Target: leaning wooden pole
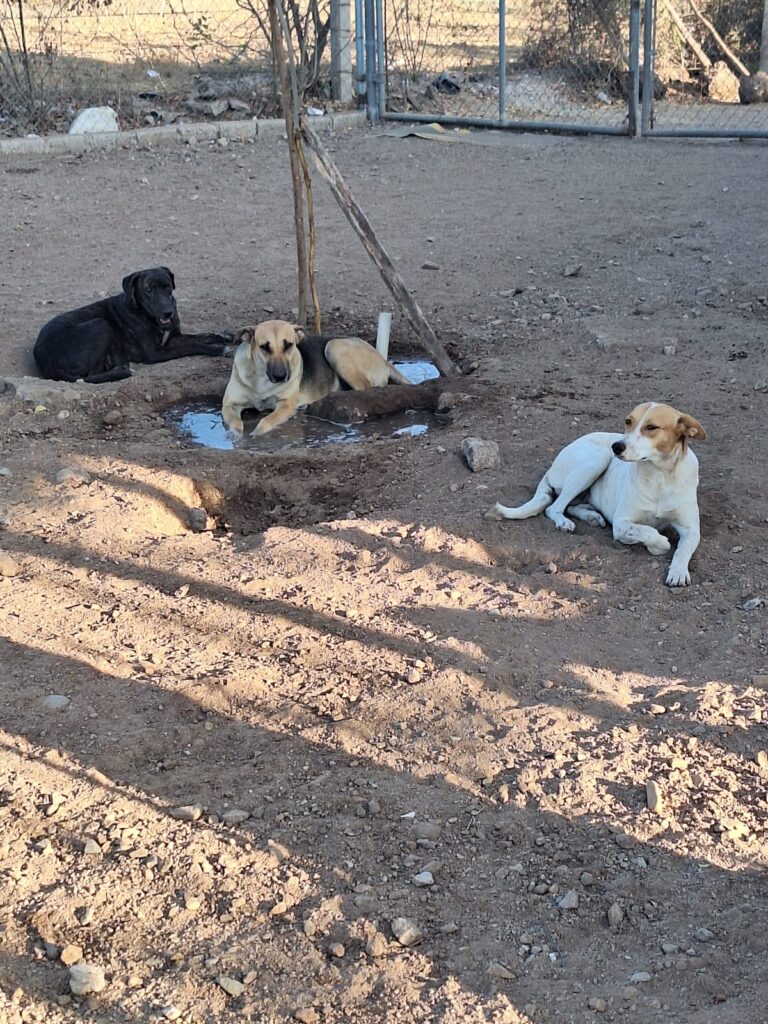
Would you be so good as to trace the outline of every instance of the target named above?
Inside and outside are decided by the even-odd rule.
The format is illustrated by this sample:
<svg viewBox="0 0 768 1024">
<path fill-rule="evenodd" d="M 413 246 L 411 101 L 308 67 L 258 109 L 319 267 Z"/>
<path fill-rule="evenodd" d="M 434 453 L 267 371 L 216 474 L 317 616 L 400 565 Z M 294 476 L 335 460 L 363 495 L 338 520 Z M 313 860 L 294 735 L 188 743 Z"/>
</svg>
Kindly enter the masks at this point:
<svg viewBox="0 0 768 1024">
<path fill-rule="evenodd" d="M 732 50 L 728 46 L 711 21 L 702 11 L 693 0 L 688 0 L 690 6 L 694 14 L 702 24 L 710 33 L 722 52 L 732 72 L 739 77 L 749 75 L 749 70 Z"/>
<path fill-rule="evenodd" d="M 291 88 L 281 22 L 276 5 L 283 0 L 268 0 L 268 9 L 273 57 L 279 79 L 282 106 L 286 127 L 292 182 L 298 270 L 298 324 L 306 327 L 307 317 L 308 268 L 303 183 L 301 165 L 297 149 L 298 113 Z"/>
<path fill-rule="evenodd" d="M 352 195 L 350 190 L 327 150 L 313 129 L 302 116 L 300 120 L 301 134 L 313 153 L 317 168 L 328 183 L 332 193 L 379 271 L 386 285 L 403 310 L 438 369 L 445 377 L 457 374 L 456 368 L 431 328 L 418 304 L 410 293 L 387 253 L 377 238 L 367 217 Z"/>
</svg>

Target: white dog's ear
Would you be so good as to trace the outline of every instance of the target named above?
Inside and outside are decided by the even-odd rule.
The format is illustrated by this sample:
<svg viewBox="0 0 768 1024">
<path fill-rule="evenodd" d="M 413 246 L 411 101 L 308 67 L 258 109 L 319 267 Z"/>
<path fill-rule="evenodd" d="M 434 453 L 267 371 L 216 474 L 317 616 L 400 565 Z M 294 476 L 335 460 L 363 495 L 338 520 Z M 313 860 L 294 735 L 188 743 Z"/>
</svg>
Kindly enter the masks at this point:
<svg viewBox="0 0 768 1024">
<path fill-rule="evenodd" d="M 294 324 L 293 327 L 297 343 L 302 341 L 306 336 L 305 330 L 302 326 L 298 324 Z"/>
<path fill-rule="evenodd" d="M 255 335 L 253 328 L 249 327 L 245 327 L 236 333 L 234 340 L 236 344 L 244 343 L 249 344 L 253 343 Z"/>
<path fill-rule="evenodd" d="M 683 413 L 678 419 L 677 426 L 678 436 L 682 438 L 695 439 L 702 441 L 706 440 L 707 435 L 705 430 L 701 423 L 691 416 Z"/>
</svg>

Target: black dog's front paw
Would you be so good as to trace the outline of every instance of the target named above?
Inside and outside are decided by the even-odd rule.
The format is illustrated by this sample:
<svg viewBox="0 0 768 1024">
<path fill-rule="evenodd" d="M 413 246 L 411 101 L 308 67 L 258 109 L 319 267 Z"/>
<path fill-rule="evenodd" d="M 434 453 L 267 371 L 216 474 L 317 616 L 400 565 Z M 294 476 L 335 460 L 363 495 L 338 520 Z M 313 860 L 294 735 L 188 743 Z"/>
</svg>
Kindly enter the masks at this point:
<svg viewBox="0 0 768 1024">
<path fill-rule="evenodd" d="M 235 335 L 230 332 L 219 332 L 215 337 L 220 340 L 223 344 L 228 346 L 233 344 L 235 339 Z"/>
</svg>

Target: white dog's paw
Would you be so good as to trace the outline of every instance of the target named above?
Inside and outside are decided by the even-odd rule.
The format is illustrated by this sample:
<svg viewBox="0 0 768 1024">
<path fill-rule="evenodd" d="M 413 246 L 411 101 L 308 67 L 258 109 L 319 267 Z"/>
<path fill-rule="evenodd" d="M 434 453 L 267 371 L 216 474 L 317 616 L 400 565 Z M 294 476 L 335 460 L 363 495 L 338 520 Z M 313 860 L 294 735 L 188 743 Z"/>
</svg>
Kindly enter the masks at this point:
<svg viewBox="0 0 768 1024">
<path fill-rule="evenodd" d="M 646 545 L 648 552 L 654 555 L 663 555 L 671 549 L 671 544 L 669 540 L 662 535 L 659 535 L 658 539 L 655 538 Z"/>
<path fill-rule="evenodd" d="M 561 515 L 557 516 L 551 516 L 552 521 L 557 529 L 566 532 L 575 532 L 575 522 Z"/>
<path fill-rule="evenodd" d="M 666 579 L 666 585 L 673 588 L 680 587 L 689 586 L 691 582 L 690 575 L 687 569 L 680 569 L 671 564 Z"/>
<path fill-rule="evenodd" d="M 590 511 L 584 514 L 584 522 L 593 527 L 600 528 L 605 528 L 607 524 L 603 516 L 598 511 Z"/>
</svg>

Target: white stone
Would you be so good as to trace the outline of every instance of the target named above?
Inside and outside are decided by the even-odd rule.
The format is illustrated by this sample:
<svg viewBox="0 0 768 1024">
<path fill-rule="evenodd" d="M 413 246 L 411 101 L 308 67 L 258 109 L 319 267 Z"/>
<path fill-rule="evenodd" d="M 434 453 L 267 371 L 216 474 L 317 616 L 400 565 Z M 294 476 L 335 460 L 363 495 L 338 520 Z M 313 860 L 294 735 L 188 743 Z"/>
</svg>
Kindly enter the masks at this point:
<svg viewBox="0 0 768 1024">
<path fill-rule="evenodd" d="M 112 108 L 105 106 L 100 107 L 89 107 L 79 112 L 69 128 L 69 134 L 113 133 L 120 130 L 116 113 Z"/>
</svg>

